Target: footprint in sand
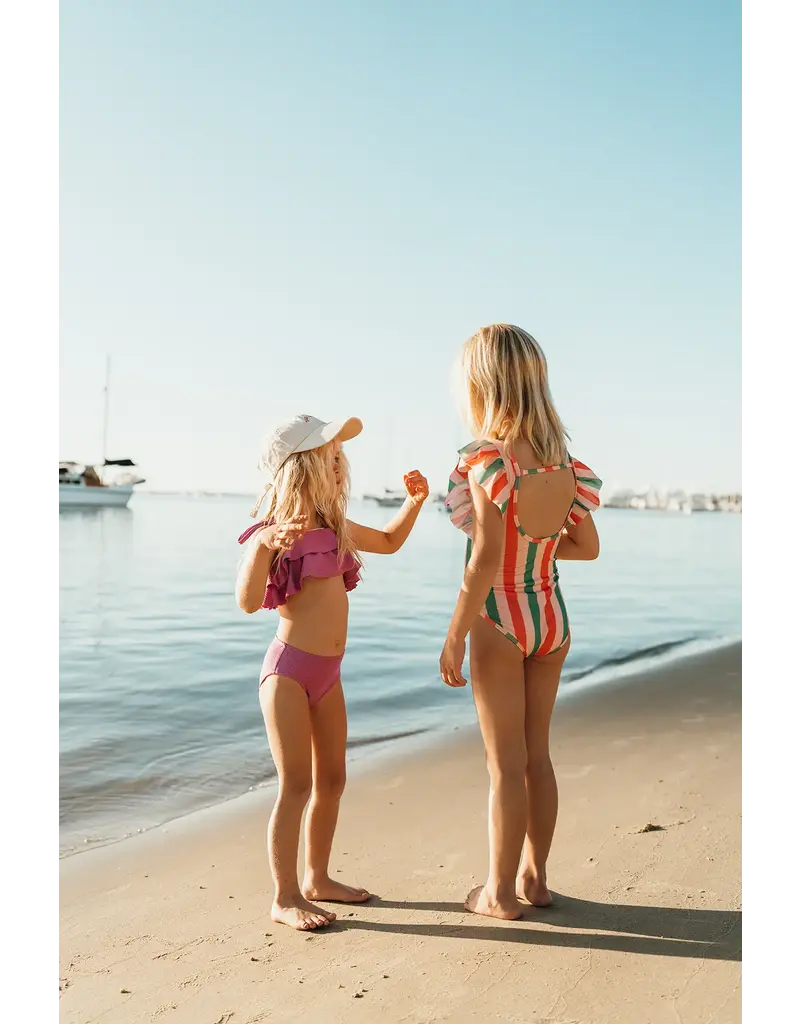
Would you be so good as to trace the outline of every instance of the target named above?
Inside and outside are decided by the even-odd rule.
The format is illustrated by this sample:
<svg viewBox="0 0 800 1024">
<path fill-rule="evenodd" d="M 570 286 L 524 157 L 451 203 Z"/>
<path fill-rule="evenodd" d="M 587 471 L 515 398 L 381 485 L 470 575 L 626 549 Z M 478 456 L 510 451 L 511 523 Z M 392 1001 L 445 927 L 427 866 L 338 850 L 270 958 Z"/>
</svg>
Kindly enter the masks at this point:
<svg viewBox="0 0 800 1024">
<path fill-rule="evenodd" d="M 437 861 L 436 869 L 417 869 L 412 873 L 416 876 L 425 877 L 433 877 L 439 875 L 442 871 L 451 872 L 455 869 L 457 864 L 464 859 L 465 853 L 458 852 L 446 856 Z"/>
<path fill-rule="evenodd" d="M 560 768 L 558 774 L 561 779 L 581 779 L 586 777 L 594 770 L 596 766 L 592 764 L 571 768 Z"/>
<path fill-rule="evenodd" d="M 404 776 L 397 776 L 391 780 L 376 787 L 380 791 L 386 791 L 395 789 L 401 786 L 404 781 Z"/>
</svg>

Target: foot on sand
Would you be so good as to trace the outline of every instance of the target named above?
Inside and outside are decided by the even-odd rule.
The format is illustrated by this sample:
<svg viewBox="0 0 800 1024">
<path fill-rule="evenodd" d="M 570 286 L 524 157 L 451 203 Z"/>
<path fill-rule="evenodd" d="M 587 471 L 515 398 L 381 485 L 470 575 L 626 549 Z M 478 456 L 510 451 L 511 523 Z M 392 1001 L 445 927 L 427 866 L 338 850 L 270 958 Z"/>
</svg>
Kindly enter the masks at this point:
<svg viewBox="0 0 800 1024">
<path fill-rule="evenodd" d="M 328 926 L 336 919 L 335 913 L 325 911 L 299 896 L 296 898 L 280 902 L 276 900 L 272 905 L 271 917 L 274 922 L 285 924 L 297 930 L 312 930 Z"/>
<path fill-rule="evenodd" d="M 544 880 L 538 880 L 529 875 L 521 876 L 517 880 L 516 890 L 518 899 L 526 901 L 536 907 L 545 908 L 553 905 L 553 898 Z"/>
<path fill-rule="evenodd" d="M 303 895 L 310 900 L 344 903 L 362 903 L 370 899 L 372 894 L 368 891 L 360 887 L 353 887 L 329 878 L 323 878 L 303 886 Z"/>
<path fill-rule="evenodd" d="M 506 900 L 491 900 L 486 891 L 485 886 L 479 885 L 472 889 L 465 900 L 465 909 L 479 915 L 507 920 L 515 920 L 522 916 L 522 909 L 516 899 Z"/>
</svg>

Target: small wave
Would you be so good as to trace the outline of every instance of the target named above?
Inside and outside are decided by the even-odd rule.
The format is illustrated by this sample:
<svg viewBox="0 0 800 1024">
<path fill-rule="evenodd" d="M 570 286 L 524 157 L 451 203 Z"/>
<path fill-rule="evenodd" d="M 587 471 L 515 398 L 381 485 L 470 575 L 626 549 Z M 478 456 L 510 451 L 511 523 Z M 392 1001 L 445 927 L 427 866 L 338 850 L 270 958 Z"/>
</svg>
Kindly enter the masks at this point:
<svg viewBox="0 0 800 1024">
<path fill-rule="evenodd" d="M 407 738 L 423 734 L 431 730 L 425 728 L 414 729 L 398 732 L 381 734 L 375 736 L 365 737 L 349 741 L 347 745 L 348 749 L 353 748 L 358 748 L 390 741 Z"/>
<path fill-rule="evenodd" d="M 673 640 L 637 649 L 622 655 L 601 660 L 596 664 L 585 669 L 570 673 L 565 673 L 565 682 L 573 682 L 599 671 L 622 666 L 645 658 L 658 657 L 685 645 L 703 639 L 698 635 L 690 635 L 679 639 Z"/>
<path fill-rule="evenodd" d="M 623 677 L 657 667 L 694 655 L 713 652 L 737 643 L 741 643 L 741 635 L 728 635 L 711 637 L 691 636 L 638 649 L 625 655 L 603 660 L 590 668 L 577 672 L 564 680 L 566 684 L 563 693 L 577 693 L 586 688 L 614 681 Z"/>
</svg>

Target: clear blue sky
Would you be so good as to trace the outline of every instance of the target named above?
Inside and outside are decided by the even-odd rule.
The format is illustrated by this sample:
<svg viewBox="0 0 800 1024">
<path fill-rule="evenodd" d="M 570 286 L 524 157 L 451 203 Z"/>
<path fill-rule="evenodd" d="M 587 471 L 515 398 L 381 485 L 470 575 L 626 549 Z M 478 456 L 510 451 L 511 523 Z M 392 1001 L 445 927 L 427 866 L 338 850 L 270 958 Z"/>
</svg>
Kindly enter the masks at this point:
<svg viewBox="0 0 800 1024">
<path fill-rule="evenodd" d="M 572 450 L 611 484 L 736 488 L 740 487 L 740 11 L 734 2 L 445 2 L 344 0 L 302 3 L 117 0 L 112 4 L 75 0 L 61 9 L 61 457 L 88 460 L 100 457 L 104 356 L 112 356 L 111 457 L 135 457 L 155 488 L 253 489 L 257 443 L 269 424 L 296 410 L 326 417 L 361 415 L 367 430 L 350 448 L 356 490 L 395 483 L 404 468 L 419 467 L 441 489 L 465 435 L 451 401 L 448 370 L 461 342 L 482 323 L 517 322 L 537 336 L 549 359 L 555 401 L 573 436 Z"/>
</svg>

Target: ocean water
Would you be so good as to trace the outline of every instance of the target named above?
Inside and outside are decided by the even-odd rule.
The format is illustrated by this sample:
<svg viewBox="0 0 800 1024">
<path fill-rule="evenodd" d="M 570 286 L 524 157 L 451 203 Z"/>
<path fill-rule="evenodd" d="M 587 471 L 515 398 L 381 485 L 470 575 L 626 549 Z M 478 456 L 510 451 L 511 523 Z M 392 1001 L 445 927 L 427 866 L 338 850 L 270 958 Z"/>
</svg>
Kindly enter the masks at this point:
<svg viewBox="0 0 800 1024">
<path fill-rule="evenodd" d="M 169 496 L 136 494 L 129 509 L 61 510 L 60 521 L 60 809 L 62 854 L 109 842 L 241 794 L 274 778 L 257 698 L 258 670 L 277 623 L 277 613 L 242 614 L 235 605 L 232 588 L 241 552 L 235 538 L 250 521 L 248 498 Z M 592 563 L 561 563 L 561 580 L 574 635 L 566 665 L 561 695 L 608 679 L 639 659 L 679 656 L 683 651 L 740 636 L 740 516 L 724 514 L 678 514 L 601 510 L 596 517 L 602 545 L 601 559 Z M 470 689 L 451 690 L 438 679 L 438 657 L 461 580 L 465 541 L 438 506 L 426 506 L 407 545 L 396 556 L 367 556 L 363 581 L 351 596 L 350 632 L 342 676 L 348 705 L 351 756 L 361 758 L 414 742 L 436 741 L 437 735 L 475 721 Z M 382 525 L 393 512 L 354 500 L 349 516 L 371 525 Z"/>
</svg>

